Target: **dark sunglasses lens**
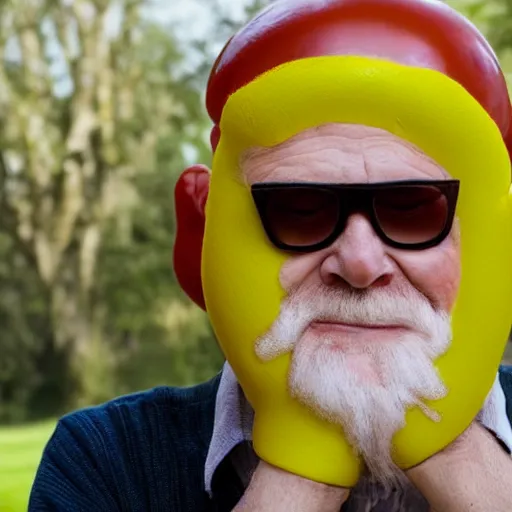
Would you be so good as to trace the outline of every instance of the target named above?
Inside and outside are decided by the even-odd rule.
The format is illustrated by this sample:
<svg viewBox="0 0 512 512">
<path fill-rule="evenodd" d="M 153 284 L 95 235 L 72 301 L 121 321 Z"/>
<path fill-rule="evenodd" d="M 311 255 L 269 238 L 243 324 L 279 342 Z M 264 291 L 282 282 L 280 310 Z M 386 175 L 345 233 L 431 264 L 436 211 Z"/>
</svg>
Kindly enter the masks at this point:
<svg viewBox="0 0 512 512">
<path fill-rule="evenodd" d="M 273 237 L 283 244 L 297 248 L 311 246 L 323 242 L 331 235 L 337 223 L 338 217 L 338 209 L 336 196 L 329 191 L 325 190 L 304 187 L 267 190 L 265 203 L 266 207 L 264 215 L 267 229 L 271 232 Z"/>
<path fill-rule="evenodd" d="M 410 244 L 418 244 L 431 241 L 441 234 L 446 225 L 448 218 L 449 206 L 447 198 L 440 189 L 434 186 L 412 186 L 384 189 L 376 193 L 374 200 L 374 208 L 378 223 L 387 237 L 397 243 Z"/>
</svg>

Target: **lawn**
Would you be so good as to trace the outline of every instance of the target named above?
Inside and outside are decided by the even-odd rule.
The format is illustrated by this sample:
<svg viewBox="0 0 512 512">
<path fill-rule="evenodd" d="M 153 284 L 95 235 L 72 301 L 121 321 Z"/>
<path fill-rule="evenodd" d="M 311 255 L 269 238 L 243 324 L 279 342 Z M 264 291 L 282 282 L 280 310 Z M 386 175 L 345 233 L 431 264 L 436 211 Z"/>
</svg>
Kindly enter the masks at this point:
<svg viewBox="0 0 512 512">
<path fill-rule="evenodd" d="M 55 427 L 55 422 L 51 421 L 43 423 L 19 427 L 0 427 L 0 512 L 26 512 L 29 494 L 36 470 L 41 457 L 42 451 L 52 432 Z"/>
</svg>

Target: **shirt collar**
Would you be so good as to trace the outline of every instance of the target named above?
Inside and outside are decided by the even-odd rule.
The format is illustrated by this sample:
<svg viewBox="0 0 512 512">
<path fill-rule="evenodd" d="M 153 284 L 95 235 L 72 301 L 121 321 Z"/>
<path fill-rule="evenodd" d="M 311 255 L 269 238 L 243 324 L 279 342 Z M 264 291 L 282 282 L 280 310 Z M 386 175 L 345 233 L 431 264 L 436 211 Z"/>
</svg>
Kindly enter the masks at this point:
<svg viewBox="0 0 512 512">
<path fill-rule="evenodd" d="M 205 465 L 205 489 L 211 495 L 212 480 L 216 469 L 237 445 L 243 442 L 252 440 L 252 428 L 254 413 L 246 399 L 230 365 L 226 362 L 223 369 L 216 400 L 213 431 Z M 480 413 L 477 418 L 483 426 L 490 430 L 512 451 L 512 429 L 506 411 L 506 399 L 500 383 L 499 373 Z"/>
<path fill-rule="evenodd" d="M 252 428 L 254 413 L 243 393 L 230 365 L 226 361 L 224 365 L 216 399 L 213 431 L 205 465 L 205 489 L 211 495 L 212 480 L 216 469 L 228 454 L 241 442 L 252 440 Z"/>
</svg>

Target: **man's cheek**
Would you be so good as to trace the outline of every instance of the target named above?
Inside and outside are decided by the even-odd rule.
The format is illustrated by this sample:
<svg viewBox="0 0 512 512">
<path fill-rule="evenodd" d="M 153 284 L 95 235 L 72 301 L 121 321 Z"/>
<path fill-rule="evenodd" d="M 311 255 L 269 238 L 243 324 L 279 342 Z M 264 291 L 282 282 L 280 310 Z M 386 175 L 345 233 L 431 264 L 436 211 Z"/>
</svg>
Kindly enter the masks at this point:
<svg viewBox="0 0 512 512">
<path fill-rule="evenodd" d="M 313 273 L 317 270 L 324 256 L 322 250 L 314 253 L 301 255 L 293 255 L 285 262 L 281 268 L 279 279 L 282 287 L 287 292 L 303 284 L 305 280 L 311 277 Z"/>
<path fill-rule="evenodd" d="M 435 306 L 445 312 L 451 312 L 454 306 L 458 293 L 460 282 L 460 263 L 451 259 L 447 259 L 442 265 L 436 266 L 428 272 L 423 280 L 427 287 L 426 292 L 427 297 L 431 299 Z"/>
<path fill-rule="evenodd" d="M 455 248 L 442 248 L 440 247 L 433 250 L 432 254 L 423 254 L 421 258 L 417 258 L 422 252 L 412 255 L 408 258 L 403 260 L 403 270 L 408 280 L 437 308 L 443 311 L 450 313 L 453 308 L 458 294 L 461 274 L 460 260 L 459 251 Z"/>
</svg>

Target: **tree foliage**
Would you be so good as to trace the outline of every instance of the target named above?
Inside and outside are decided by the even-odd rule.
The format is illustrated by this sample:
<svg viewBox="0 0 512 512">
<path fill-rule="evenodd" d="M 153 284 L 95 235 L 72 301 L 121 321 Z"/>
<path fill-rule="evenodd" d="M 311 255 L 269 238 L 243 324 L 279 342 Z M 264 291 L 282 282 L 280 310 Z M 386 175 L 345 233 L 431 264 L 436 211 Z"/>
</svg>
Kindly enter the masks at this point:
<svg viewBox="0 0 512 512">
<path fill-rule="evenodd" d="M 143 0 L 102 1 L 98 0 L 26 0 L 2 4 L 0 11 L 0 46 L 3 64 L 0 68 L 0 310 L 2 329 L 0 368 L 0 417 L 20 419 L 26 411 L 48 410 L 49 405 L 69 407 L 108 398 L 120 388 L 131 390 L 130 375 L 121 383 L 124 363 L 148 344 L 162 348 L 155 360 L 166 361 L 164 340 L 187 334 L 190 340 L 175 341 L 168 354 L 191 353 L 208 338 L 211 371 L 220 361 L 203 317 L 193 312 L 178 290 L 171 269 L 171 250 L 174 233 L 173 183 L 184 165 L 183 148 L 186 143 L 206 155 L 205 119 L 197 76 L 182 73 L 183 54 L 171 31 L 142 17 Z M 179 365 L 168 364 L 166 380 L 181 383 L 194 380 L 195 374 L 179 372 Z M 165 380 L 163 369 L 159 373 L 148 369 L 155 379 Z"/>
</svg>

